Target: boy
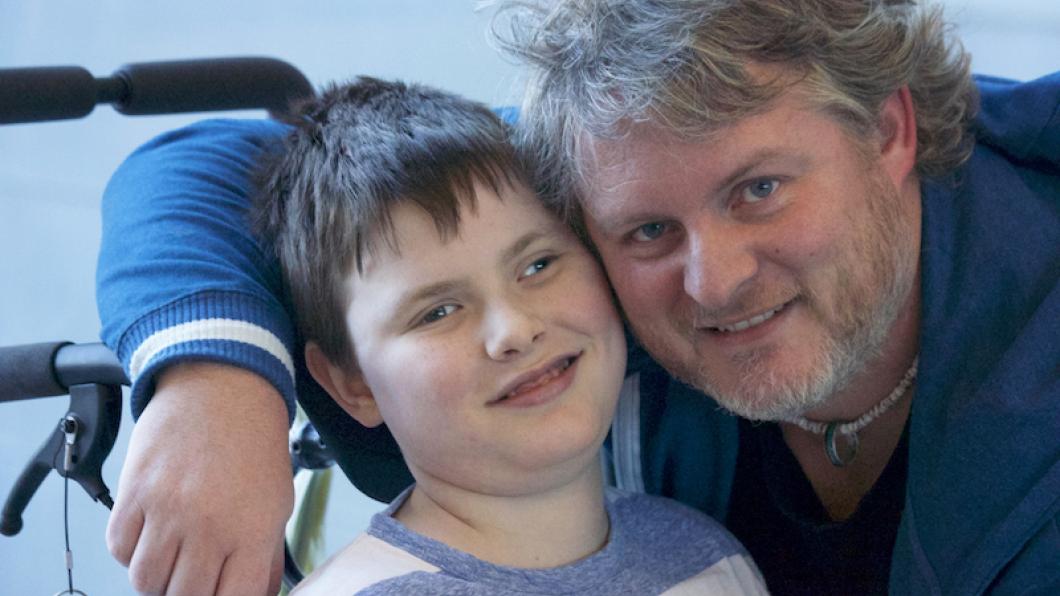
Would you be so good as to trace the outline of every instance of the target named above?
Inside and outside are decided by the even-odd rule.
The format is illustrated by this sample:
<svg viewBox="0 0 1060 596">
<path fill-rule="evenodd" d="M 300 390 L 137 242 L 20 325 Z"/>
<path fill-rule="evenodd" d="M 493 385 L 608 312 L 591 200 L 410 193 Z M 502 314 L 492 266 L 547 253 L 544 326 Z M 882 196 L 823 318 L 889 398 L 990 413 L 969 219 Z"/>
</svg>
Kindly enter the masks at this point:
<svg viewBox="0 0 1060 596">
<path fill-rule="evenodd" d="M 605 437 L 622 385 L 626 349 L 623 331 L 602 272 L 587 250 L 532 194 L 502 124 L 486 107 L 431 89 L 364 78 L 351 85 L 333 87 L 303 109 L 282 151 L 264 165 L 255 215 L 258 230 L 278 254 L 306 346 L 306 364 L 315 379 L 349 415 L 370 429 L 386 421 L 416 482 L 373 520 L 368 530 L 298 586 L 296 594 L 551 593 L 764 593 L 757 571 L 737 542 L 719 525 L 691 509 L 653 497 L 604 491 L 597 453 Z"/>
</svg>

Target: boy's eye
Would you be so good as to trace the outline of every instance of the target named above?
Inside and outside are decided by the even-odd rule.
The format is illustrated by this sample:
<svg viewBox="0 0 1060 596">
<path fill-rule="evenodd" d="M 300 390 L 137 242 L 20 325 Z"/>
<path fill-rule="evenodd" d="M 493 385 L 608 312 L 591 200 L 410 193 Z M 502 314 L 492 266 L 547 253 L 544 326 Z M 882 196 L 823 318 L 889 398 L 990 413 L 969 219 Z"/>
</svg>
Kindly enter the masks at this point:
<svg viewBox="0 0 1060 596">
<path fill-rule="evenodd" d="M 631 237 L 635 242 L 649 242 L 657 239 L 663 235 L 668 229 L 667 224 L 660 222 L 652 222 L 640 226 L 634 231 Z"/>
<path fill-rule="evenodd" d="M 421 322 L 423 324 L 427 324 L 435 322 L 455 312 L 459 307 L 454 304 L 446 304 L 435 307 L 430 310 L 422 317 Z"/>
<path fill-rule="evenodd" d="M 533 276 L 545 269 L 556 259 L 551 256 L 538 259 L 532 262 L 527 268 L 523 270 L 520 276 L 520 279 Z"/>
<path fill-rule="evenodd" d="M 779 180 L 771 178 L 760 178 L 752 181 L 742 190 L 741 197 L 744 202 L 753 204 L 767 198 L 775 192 L 780 184 Z"/>
</svg>

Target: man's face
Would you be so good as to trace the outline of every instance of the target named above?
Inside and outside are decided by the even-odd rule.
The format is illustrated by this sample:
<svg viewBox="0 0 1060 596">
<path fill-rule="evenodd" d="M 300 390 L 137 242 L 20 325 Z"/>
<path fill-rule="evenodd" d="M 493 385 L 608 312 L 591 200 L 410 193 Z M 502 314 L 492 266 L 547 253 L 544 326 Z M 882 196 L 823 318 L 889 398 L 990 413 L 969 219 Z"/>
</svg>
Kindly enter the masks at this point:
<svg viewBox="0 0 1060 596">
<path fill-rule="evenodd" d="M 596 141 L 590 162 L 584 209 L 588 232 L 598 249 L 631 327 L 650 353 L 675 375 L 715 397 L 723 406 L 747 418 L 776 420 L 810 411 L 822 404 L 878 353 L 899 313 L 907 307 L 916 273 L 918 210 L 895 190 L 898 183 L 853 142 L 836 121 L 806 106 L 800 96 L 790 90 L 769 111 L 724 128 L 702 142 L 684 142 L 644 126 L 620 141 Z"/>
<path fill-rule="evenodd" d="M 443 241 L 429 216 L 412 205 L 398 205 L 391 214 L 396 233 L 396 250 L 384 248 L 367 260 L 364 273 L 350 275 L 347 322 L 362 376 L 420 486 L 439 482 L 479 493 L 514 495 L 547 488 L 595 466 L 595 455 L 609 427 L 626 366 L 624 333 L 602 270 L 578 239 L 524 188 L 505 190 L 500 198 L 486 187 L 477 186 L 477 210 L 462 208 L 458 234 Z"/>
</svg>

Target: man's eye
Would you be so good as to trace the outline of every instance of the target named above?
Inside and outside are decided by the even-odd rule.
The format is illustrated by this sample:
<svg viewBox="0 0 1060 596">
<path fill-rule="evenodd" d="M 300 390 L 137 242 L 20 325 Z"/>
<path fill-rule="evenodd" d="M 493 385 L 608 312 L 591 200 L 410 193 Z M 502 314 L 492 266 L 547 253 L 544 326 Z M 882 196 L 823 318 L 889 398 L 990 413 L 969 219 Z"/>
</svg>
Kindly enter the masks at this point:
<svg viewBox="0 0 1060 596">
<path fill-rule="evenodd" d="M 427 324 L 435 322 L 451 314 L 457 310 L 458 306 L 454 304 L 446 304 L 431 309 L 422 317 L 421 322 L 423 324 Z"/>
<path fill-rule="evenodd" d="M 768 178 L 762 178 L 751 181 L 743 190 L 741 198 L 746 203 L 756 203 L 770 196 L 776 191 L 780 184 L 780 180 Z"/>
<path fill-rule="evenodd" d="M 520 278 L 524 278 L 534 276 L 551 265 L 555 261 L 555 257 L 551 256 L 538 259 L 532 262 L 527 268 L 522 271 Z"/>
<path fill-rule="evenodd" d="M 657 239 L 663 235 L 667 230 L 667 224 L 659 222 L 653 222 L 642 225 L 635 230 L 632 235 L 632 239 L 636 242 L 649 242 Z"/>
</svg>

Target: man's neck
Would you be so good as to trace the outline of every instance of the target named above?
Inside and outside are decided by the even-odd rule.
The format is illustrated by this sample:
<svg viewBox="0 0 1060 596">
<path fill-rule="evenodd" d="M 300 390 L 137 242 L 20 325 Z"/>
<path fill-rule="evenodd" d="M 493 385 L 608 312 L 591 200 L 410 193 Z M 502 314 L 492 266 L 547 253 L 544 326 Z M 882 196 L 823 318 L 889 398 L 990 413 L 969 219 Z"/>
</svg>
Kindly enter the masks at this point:
<svg viewBox="0 0 1060 596">
<path fill-rule="evenodd" d="M 784 439 L 796 458 L 825 508 L 834 520 L 844 520 L 853 515 L 862 499 L 877 481 L 897 446 L 910 412 L 915 383 L 895 404 L 858 433 L 859 444 L 856 458 L 842 468 L 837 468 L 828 460 L 821 435 L 809 432 L 788 423 L 781 423 Z M 916 356 L 919 348 L 919 304 L 920 288 L 917 280 L 879 356 L 867 364 L 851 383 L 820 408 L 806 414 L 809 419 L 823 422 L 855 420 L 889 395 L 900 382 Z"/>
<path fill-rule="evenodd" d="M 888 396 L 901 381 L 919 352 L 919 282 L 916 282 L 877 357 L 868 362 L 847 385 L 819 407 L 803 415 L 808 419 L 823 422 L 855 420 Z"/>
<path fill-rule="evenodd" d="M 407 500 L 394 515 L 396 519 L 412 530 L 494 564 L 526 568 L 551 568 L 575 562 L 600 550 L 607 542 L 609 527 L 598 464 L 594 461 L 574 480 L 560 486 L 517 496 L 485 495 L 434 482 L 421 480 Z"/>
</svg>

